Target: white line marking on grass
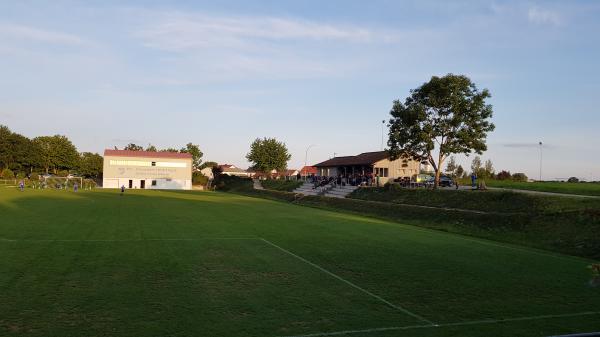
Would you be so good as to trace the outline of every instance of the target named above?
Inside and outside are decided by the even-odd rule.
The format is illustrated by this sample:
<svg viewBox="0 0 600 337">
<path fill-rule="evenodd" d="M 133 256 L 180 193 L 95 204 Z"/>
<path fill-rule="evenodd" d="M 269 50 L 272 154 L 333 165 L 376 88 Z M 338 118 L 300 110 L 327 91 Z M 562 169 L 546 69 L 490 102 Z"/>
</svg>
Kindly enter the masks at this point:
<svg viewBox="0 0 600 337">
<path fill-rule="evenodd" d="M 275 244 L 268 240 L 261 238 L 260 240 L 277 249 L 302 261 L 307 264 L 312 266 L 317 269 L 333 277 L 366 294 L 384 303 L 389 306 L 402 312 L 412 317 L 429 324 L 429 326 L 435 326 L 435 323 L 400 306 L 396 305 L 373 293 L 357 285 L 310 261 L 298 255 Z"/>
<path fill-rule="evenodd" d="M 338 331 L 322 333 L 315 333 L 299 335 L 283 336 L 284 337 L 317 337 L 332 336 L 352 334 L 361 333 L 367 333 L 389 331 L 406 330 L 410 329 L 423 328 L 430 328 L 436 326 L 428 324 L 429 325 L 416 325 L 397 327 L 385 327 L 368 329 L 354 330 L 350 330 Z"/>
<path fill-rule="evenodd" d="M 443 323 L 432 325 L 416 325 L 393 327 L 386 327 L 356 330 L 351 330 L 327 332 L 315 333 L 307 334 L 282 336 L 285 337 L 319 337 L 343 335 L 362 333 L 367 333 L 389 331 L 435 328 L 459 326 L 479 325 L 486 324 L 494 324 L 506 322 L 526 321 L 543 319 L 558 318 L 583 316 L 596 315 L 600 315 L 600 312 L 582 312 L 578 313 L 549 315 L 544 315 L 520 317 L 501 319 L 490 319 L 470 321 L 450 323 Z"/>
<path fill-rule="evenodd" d="M 192 241 L 215 240 L 258 240 L 261 238 L 255 237 L 203 237 L 199 238 L 158 238 L 136 239 L 12 239 L 0 238 L 0 241 L 13 242 L 133 242 L 156 241 Z"/>
</svg>

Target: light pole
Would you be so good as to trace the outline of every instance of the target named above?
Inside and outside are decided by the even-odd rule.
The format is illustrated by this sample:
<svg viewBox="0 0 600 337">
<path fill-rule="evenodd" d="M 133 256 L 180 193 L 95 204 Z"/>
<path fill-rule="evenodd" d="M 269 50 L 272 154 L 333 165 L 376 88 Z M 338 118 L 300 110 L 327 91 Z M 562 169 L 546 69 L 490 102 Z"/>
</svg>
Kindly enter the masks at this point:
<svg viewBox="0 0 600 337">
<path fill-rule="evenodd" d="M 542 167 L 543 151 L 542 152 L 543 147 L 543 143 L 540 141 L 539 140 L 540 155 L 539 172 L 539 180 L 541 183 L 542 179 Z"/>
<path fill-rule="evenodd" d="M 305 163 L 304 167 L 305 171 L 305 181 L 306 179 L 307 174 L 306 170 L 307 162 L 307 157 L 309 149 L 317 145 L 312 144 L 308 146 L 305 153 L 305 160 L 304 165 Z"/>
<path fill-rule="evenodd" d="M 381 149 L 383 152 L 384 144 L 384 130 L 385 120 L 382 120 L 381 135 Z"/>
</svg>

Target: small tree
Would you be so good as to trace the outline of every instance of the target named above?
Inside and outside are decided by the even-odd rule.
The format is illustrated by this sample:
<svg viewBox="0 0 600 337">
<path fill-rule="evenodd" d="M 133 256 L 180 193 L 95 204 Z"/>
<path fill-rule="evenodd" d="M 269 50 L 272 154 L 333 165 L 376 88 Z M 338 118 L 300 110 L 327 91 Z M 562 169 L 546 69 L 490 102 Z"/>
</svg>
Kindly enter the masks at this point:
<svg viewBox="0 0 600 337">
<path fill-rule="evenodd" d="M 521 182 L 525 182 L 529 179 L 528 178 L 524 173 L 514 173 L 512 176 L 512 180 L 514 181 Z"/>
<path fill-rule="evenodd" d="M 471 172 L 478 176 L 481 174 L 482 170 L 481 158 L 479 156 L 475 156 L 472 161 L 471 166 Z"/>
<path fill-rule="evenodd" d="M 198 145 L 195 145 L 191 143 L 187 143 L 185 147 L 180 150 L 181 153 L 188 153 L 192 155 L 192 165 L 194 170 L 200 169 L 199 168 L 201 164 L 203 154 Z"/>
<path fill-rule="evenodd" d="M 511 173 L 509 171 L 503 170 L 496 175 L 496 179 L 501 180 L 507 180 L 511 178 Z"/>
<path fill-rule="evenodd" d="M 218 167 L 218 163 L 217 163 L 213 161 L 208 161 L 203 163 L 202 163 L 199 169 L 201 170 L 208 167 L 212 168 L 217 167 Z"/>
<path fill-rule="evenodd" d="M 287 163 L 291 158 L 291 157 L 285 144 L 276 140 L 275 138 L 265 138 L 261 139 L 257 138 L 251 145 L 250 151 L 246 156 L 249 162 L 253 163 L 252 168 L 259 171 L 269 174 L 273 170 L 281 171 L 287 169 Z"/>
<path fill-rule="evenodd" d="M 495 172 L 492 161 L 489 159 L 485 162 L 483 170 L 483 177 L 487 178 L 491 178 L 494 176 Z"/>
<path fill-rule="evenodd" d="M 439 180 L 444 161 L 451 154 L 463 153 L 467 155 L 473 152 L 480 154 L 487 149 L 485 141 L 488 133 L 494 130 L 494 126 L 490 121 L 492 114 L 492 106 L 485 102 L 491 95 L 487 89 L 479 91 L 467 76 L 449 74 L 442 77 L 433 76 L 430 81 L 411 91 L 411 95 L 402 103 L 398 100 L 394 101 L 392 107 L 388 142 L 390 155 L 393 159 L 403 156 L 409 156 L 421 160 L 427 160 L 435 170 L 435 187 L 439 186 Z"/>
<path fill-rule="evenodd" d="M 15 176 L 12 170 L 8 169 L 4 169 L 2 172 L 2 178 L 5 179 L 14 179 L 15 177 Z"/>
<path fill-rule="evenodd" d="M 454 156 L 450 156 L 446 166 L 446 174 L 447 174 L 454 178 L 456 177 L 456 171 L 458 166 L 457 165 Z"/>
<path fill-rule="evenodd" d="M 458 165 L 457 169 L 456 170 L 456 177 L 460 178 L 464 178 L 465 174 L 465 170 L 463 169 L 462 165 Z"/>
<path fill-rule="evenodd" d="M 124 150 L 135 151 L 142 151 L 144 150 L 142 146 L 137 145 L 133 143 L 129 143 L 128 145 L 124 147 Z"/>
<path fill-rule="evenodd" d="M 578 183 L 579 181 L 580 180 L 576 177 L 570 177 L 568 180 L 569 183 Z"/>
<path fill-rule="evenodd" d="M 152 144 L 148 144 L 148 146 L 145 151 L 156 152 L 157 152 L 157 148 L 153 145 Z"/>
</svg>

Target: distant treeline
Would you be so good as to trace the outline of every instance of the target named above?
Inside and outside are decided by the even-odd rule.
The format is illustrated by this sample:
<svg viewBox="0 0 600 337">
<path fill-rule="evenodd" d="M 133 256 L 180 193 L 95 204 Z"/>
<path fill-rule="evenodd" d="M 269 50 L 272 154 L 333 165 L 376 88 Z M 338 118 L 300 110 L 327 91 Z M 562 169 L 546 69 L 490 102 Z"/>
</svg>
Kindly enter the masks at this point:
<svg viewBox="0 0 600 337">
<path fill-rule="evenodd" d="M 62 135 L 44 136 L 39 136 L 32 139 L 11 131 L 8 127 L 0 124 L 0 170 L 4 179 L 21 178 L 40 173 L 49 173 L 65 175 L 71 172 L 76 172 L 80 175 L 87 178 L 99 178 L 102 173 L 103 158 L 99 154 L 90 152 L 79 152 L 75 146 L 67 137 Z"/>
<path fill-rule="evenodd" d="M 72 173 L 88 178 L 96 179 L 102 177 L 103 163 L 103 158 L 99 153 L 85 152 L 79 152 L 74 144 L 65 135 L 39 136 L 32 139 L 11 131 L 7 126 L 0 125 L 0 177 L 6 179 L 23 178 L 45 173 L 49 173 L 61 176 L 65 176 Z M 198 145 L 190 143 L 180 149 L 169 148 L 159 151 L 191 153 L 193 161 L 193 166 L 196 170 L 201 167 L 203 154 Z M 145 148 L 135 144 L 128 144 L 123 150 L 141 151 Z M 145 150 L 150 151 L 158 151 L 153 145 L 149 145 Z"/>
</svg>

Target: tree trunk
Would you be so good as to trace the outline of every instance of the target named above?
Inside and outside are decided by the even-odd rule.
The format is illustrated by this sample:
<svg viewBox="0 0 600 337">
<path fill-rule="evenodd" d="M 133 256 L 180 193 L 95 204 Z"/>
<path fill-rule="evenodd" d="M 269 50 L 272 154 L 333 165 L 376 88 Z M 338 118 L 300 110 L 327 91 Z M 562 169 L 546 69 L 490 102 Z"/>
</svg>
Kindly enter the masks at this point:
<svg viewBox="0 0 600 337">
<path fill-rule="evenodd" d="M 441 172 L 440 168 L 438 167 L 439 168 L 435 171 L 434 188 L 434 189 L 438 189 L 439 185 L 440 178 Z"/>
<path fill-rule="evenodd" d="M 440 181 L 441 173 L 442 168 L 444 159 L 445 159 L 441 151 L 438 157 L 438 162 L 435 173 L 434 188 L 435 189 L 437 189 L 439 186 Z"/>
</svg>

